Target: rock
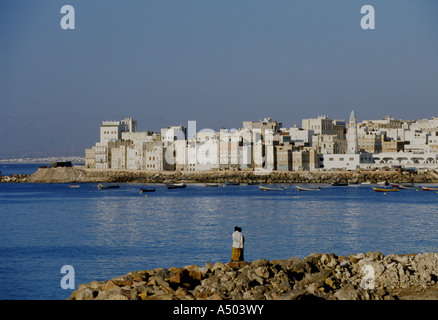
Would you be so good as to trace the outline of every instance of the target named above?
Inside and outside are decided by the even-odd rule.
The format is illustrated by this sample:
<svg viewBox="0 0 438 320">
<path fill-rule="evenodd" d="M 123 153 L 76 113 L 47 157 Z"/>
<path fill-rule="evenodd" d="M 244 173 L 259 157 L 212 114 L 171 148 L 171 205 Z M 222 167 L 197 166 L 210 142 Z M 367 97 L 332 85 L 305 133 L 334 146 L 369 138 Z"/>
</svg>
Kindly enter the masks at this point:
<svg viewBox="0 0 438 320">
<path fill-rule="evenodd" d="M 311 274 L 307 274 L 304 280 L 302 280 L 308 283 L 323 283 L 326 279 L 327 278 L 332 275 L 332 271 L 328 270 L 327 270 Z"/>
<path fill-rule="evenodd" d="M 78 291 L 78 293 L 77 295 L 73 295 L 75 300 L 94 300 L 94 298 L 95 298 L 92 290 L 88 288 L 87 288 L 82 291 Z"/>
<path fill-rule="evenodd" d="M 316 253 L 302 259 L 294 257 L 287 260 L 269 261 L 265 259 L 260 259 L 250 262 L 228 263 L 206 263 L 205 267 L 194 265 L 177 268 L 146 270 L 137 271 L 105 281 L 95 281 L 81 285 L 70 295 L 69 300 L 167 300 L 171 299 L 184 300 L 204 299 L 223 300 L 233 299 L 263 300 L 267 299 L 290 300 L 336 299 L 347 300 L 438 299 L 438 254 L 432 253 L 401 255 L 392 254 L 385 256 L 378 252 L 369 252 L 337 257 L 333 254 Z M 365 282 L 365 277 L 373 277 Z M 364 283 L 374 285 L 366 287 Z"/>
<path fill-rule="evenodd" d="M 217 293 L 215 293 L 211 295 L 206 299 L 209 300 L 223 300 L 222 296 Z"/>
<path fill-rule="evenodd" d="M 228 262 L 226 265 L 234 269 L 239 269 L 244 267 L 250 264 L 248 263 L 250 262 L 243 261 L 240 261 L 236 262 Z"/>
<path fill-rule="evenodd" d="M 280 296 L 278 300 L 298 300 L 307 294 L 307 290 L 303 289 L 301 290 L 293 290 L 281 296 Z"/>
<path fill-rule="evenodd" d="M 128 275 L 120 277 L 118 277 L 111 280 L 116 286 L 131 286 L 133 282 L 132 276 Z"/>
<path fill-rule="evenodd" d="M 393 294 L 397 299 L 404 300 L 438 300 L 438 287 L 433 287 L 428 288 L 420 287 L 415 287 L 399 289 L 395 290 Z"/>
<path fill-rule="evenodd" d="M 114 288 L 110 290 L 100 291 L 98 295 L 95 299 L 96 300 L 130 300 L 123 294 L 122 293 L 120 288 L 118 289 Z"/>
<path fill-rule="evenodd" d="M 255 260 L 250 263 L 251 267 L 257 268 L 258 267 L 267 266 L 269 263 L 269 261 L 265 259 L 257 259 L 259 260 Z"/>
<path fill-rule="evenodd" d="M 210 270 L 214 272 L 218 270 L 227 271 L 231 270 L 232 268 L 226 264 L 220 262 L 216 262 Z"/>
<path fill-rule="evenodd" d="M 334 296 L 339 300 L 358 300 L 358 295 L 356 291 L 356 290 L 352 284 L 347 284 L 347 285 L 343 287 L 334 293 Z"/>
<path fill-rule="evenodd" d="M 261 266 L 259 267 L 257 267 L 254 271 L 255 274 L 260 277 L 265 279 L 269 278 L 270 274 L 269 269 L 267 267 Z"/>
</svg>

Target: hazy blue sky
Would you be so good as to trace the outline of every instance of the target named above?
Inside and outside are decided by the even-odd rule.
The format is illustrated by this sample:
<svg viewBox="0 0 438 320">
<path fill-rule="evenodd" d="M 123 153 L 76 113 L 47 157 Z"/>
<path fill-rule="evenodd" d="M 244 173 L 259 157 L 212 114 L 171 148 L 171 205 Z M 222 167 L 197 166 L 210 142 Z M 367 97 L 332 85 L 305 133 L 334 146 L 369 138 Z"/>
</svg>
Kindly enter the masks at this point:
<svg viewBox="0 0 438 320">
<path fill-rule="evenodd" d="M 239 128 L 244 120 L 256 120 L 269 116 L 286 126 L 301 125 L 301 119 L 327 115 L 334 119 L 348 119 L 352 109 L 360 120 L 377 119 L 390 115 L 398 119 L 420 119 L 438 115 L 438 0 L 205 0 L 64 0 L 0 0 L 0 158 L 18 156 L 81 155 L 99 139 L 99 126 L 102 120 L 118 120 L 129 116 L 138 120 L 138 130 L 158 130 L 169 125 L 187 124 L 188 120 L 196 120 L 198 129 Z M 62 30 L 60 8 L 67 3 L 75 7 L 75 30 Z M 362 5 L 374 5 L 376 19 L 376 30 L 361 30 Z"/>
</svg>

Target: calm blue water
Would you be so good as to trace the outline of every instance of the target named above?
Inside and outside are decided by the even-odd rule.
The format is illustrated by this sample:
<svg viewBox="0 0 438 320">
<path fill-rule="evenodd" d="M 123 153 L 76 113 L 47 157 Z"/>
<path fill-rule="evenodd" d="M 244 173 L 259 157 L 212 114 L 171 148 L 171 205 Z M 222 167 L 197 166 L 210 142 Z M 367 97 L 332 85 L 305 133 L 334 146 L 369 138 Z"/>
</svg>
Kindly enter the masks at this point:
<svg viewBox="0 0 438 320">
<path fill-rule="evenodd" d="M 235 225 L 241 226 L 246 239 L 245 259 L 249 261 L 261 258 L 272 259 L 287 259 L 293 256 L 301 258 L 316 252 L 331 252 L 340 255 L 378 250 L 383 253 L 416 253 L 437 250 L 438 193 L 409 190 L 386 194 L 373 192 L 370 186 L 350 187 L 336 187 L 321 185 L 324 189 L 319 192 L 297 192 L 293 184 L 283 191 L 260 191 L 257 186 L 233 186 L 206 188 L 202 184 L 190 185 L 185 189 L 168 190 L 164 185 L 155 185 L 156 193 L 141 194 L 137 184 L 121 184 L 120 189 L 98 190 L 97 184 L 83 184 L 78 188 L 70 188 L 65 184 L 0 184 L 0 299 L 66 299 L 73 290 L 63 290 L 60 285 L 62 265 L 72 265 L 75 271 L 75 289 L 80 284 L 96 280 L 105 280 L 137 270 L 196 264 L 204 266 L 205 262 L 228 262 L 231 254 L 231 234 Z"/>
<path fill-rule="evenodd" d="M 0 171 L 3 177 L 4 176 L 10 176 L 16 174 L 21 174 L 23 175 L 32 174 L 36 172 L 40 166 L 50 166 L 50 164 L 49 163 L 41 164 L 34 163 L 30 164 L 21 163 L 15 164 L 1 164 L 0 162 Z"/>
</svg>

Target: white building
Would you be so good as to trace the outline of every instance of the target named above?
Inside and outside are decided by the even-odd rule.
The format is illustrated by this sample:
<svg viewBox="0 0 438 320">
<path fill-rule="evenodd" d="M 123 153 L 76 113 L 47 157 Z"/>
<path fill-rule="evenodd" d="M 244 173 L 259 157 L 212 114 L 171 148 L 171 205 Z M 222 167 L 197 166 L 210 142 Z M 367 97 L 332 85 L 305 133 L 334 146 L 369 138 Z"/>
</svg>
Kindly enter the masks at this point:
<svg viewBox="0 0 438 320">
<path fill-rule="evenodd" d="M 296 125 L 295 127 L 289 128 L 282 128 L 281 131 L 281 143 L 294 142 L 297 144 L 300 143 L 303 145 L 310 144 L 312 143 L 312 137 L 314 136 L 314 132 L 315 131 L 306 129 L 298 128 Z"/>
<path fill-rule="evenodd" d="M 361 168 L 400 166 L 433 169 L 438 167 L 438 118 L 411 121 L 395 120 L 391 117 L 380 120 L 364 121 L 359 124 L 353 110 L 350 115 L 347 132 L 345 136 L 345 121 L 331 119 L 326 116 L 321 116 L 316 119 L 302 119 L 303 128 L 282 128 L 282 124 L 267 118 L 261 121 L 243 121 L 243 129 L 214 131 L 205 129 L 197 133 L 194 127 L 189 138 L 185 126 L 171 126 L 161 129 L 160 133 L 148 131 L 137 133 L 137 122 L 130 118 L 118 121 L 103 121 L 100 127 L 100 140 L 91 148 L 86 150 L 86 166 L 92 168 L 142 170 L 181 170 L 194 171 L 217 170 L 253 170 L 261 174 L 275 170 L 336 170 L 353 170 Z"/>
<path fill-rule="evenodd" d="M 353 110 L 350 115 L 350 119 L 348 127 L 347 136 L 348 153 L 351 154 L 357 154 L 359 150 L 358 147 L 358 138 L 357 119 L 355 114 Z"/>
<path fill-rule="evenodd" d="M 319 157 L 319 167 L 325 170 L 355 170 L 361 168 L 370 168 L 373 162 L 373 155 L 368 153 L 354 154 L 351 153 L 347 154 L 326 154 Z"/>
<path fill-rule="evenodd" d="M 100 127 L 100 145 L 104 145 L 108 142 L 112 141 L 116 141 L 122 139 L 122 133 L 127 132 L 136 132 L 137 128 L 137 122 L 131 118 L 125 118 L 124 120 L 116 121 L 103 121 Z"/>
<path fill-rule="evenodd" d="M 337 135 L 340 139 L 344 139 L 344 131 L 345 123 L 344 121 L 336 120 L 331 119 L 326 116 L 318 116 L 318 118 L 302 119 L 302 129 L 314 131 L 313 132 L 314 135 Z"/>
</svg>

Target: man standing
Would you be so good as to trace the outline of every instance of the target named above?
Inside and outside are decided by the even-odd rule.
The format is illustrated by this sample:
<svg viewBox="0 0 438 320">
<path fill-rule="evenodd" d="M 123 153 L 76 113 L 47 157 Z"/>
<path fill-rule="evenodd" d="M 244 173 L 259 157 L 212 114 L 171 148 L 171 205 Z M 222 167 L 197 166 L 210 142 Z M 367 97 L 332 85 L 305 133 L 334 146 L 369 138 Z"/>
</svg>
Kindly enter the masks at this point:
<svg viewBox="0 0 438 320">
<path fill-rule="evenodd" d="M 232 245 L 231 262 L 244 261 L 243 251 L 244 249 L 244 238 L 241 232 L 243 230 L 237 226 L 233 229 L 235 230 L 232 235 L 233 243 Z"/>
</svg>

